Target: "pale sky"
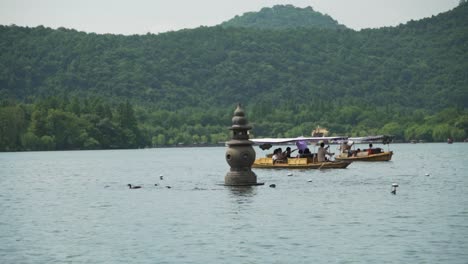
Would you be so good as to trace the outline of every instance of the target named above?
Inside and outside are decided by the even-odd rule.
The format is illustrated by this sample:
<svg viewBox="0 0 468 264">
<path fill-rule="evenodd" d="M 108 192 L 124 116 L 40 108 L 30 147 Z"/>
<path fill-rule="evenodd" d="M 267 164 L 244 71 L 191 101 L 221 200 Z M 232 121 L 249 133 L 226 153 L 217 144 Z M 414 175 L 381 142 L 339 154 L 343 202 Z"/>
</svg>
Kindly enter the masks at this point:
<svg viewBox="0 0 468 264">
<path fill-rule="evenodd" d="M 246 12 L 257 11 L 264 7 L 270 7 L 280 4 L 291 4 L 297 7 L 304 7 L 311 6 L 315 10 L 331 16 L 340 23 L 357 30 L 364 28 L 377 28 L 385 26 L 394 26 L 412 20 L 417 20 L 450 10 L 458 5 L 459 0 L 288 0 L 198 0 L 194 1 L 172 0 L 27 0 L 0 0 L 0 24 L 34 27 L 40 25 L 53 28 L 63 27 L 87 32 L 121 34 L 128 35 L 135 34 L 158 33 L 202 26 L 214 26 Z"/>
</svg>

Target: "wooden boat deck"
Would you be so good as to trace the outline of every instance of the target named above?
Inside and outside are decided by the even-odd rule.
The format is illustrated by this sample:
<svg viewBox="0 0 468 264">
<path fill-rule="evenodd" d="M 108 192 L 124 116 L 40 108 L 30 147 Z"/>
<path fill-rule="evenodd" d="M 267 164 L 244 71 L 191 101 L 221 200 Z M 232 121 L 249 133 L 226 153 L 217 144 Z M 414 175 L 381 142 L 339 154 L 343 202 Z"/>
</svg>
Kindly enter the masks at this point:
<svg viewBox="0 0 468 264">
<path fill-rule="evenodd" d="M 340 155 L 336 156 L 335 158 L 336 160 L 345 161 L 390 161 L 392 157 L 393 153 L 393 151 L 389 151 L 385 152 L 368 155 L 365 153 L 367 155 L 361 155 L 348 157 L 344 157 Z"/>
<path fill-rule="evenodd" d="M 312 161 L 312 159 L 304 158 L 290 158 L 286 161 L 273 163 L 273 159 L 269 157 L 260 158 L 255 160 L 254 165 L 253 163 L 252 168 L 276 168 L 281 169 L 285 168 L 290 169 L 324 169 L 341 168 L 345 168 L 352 162 L 348 161 L 338 161 L 316 162 Z"/>
</svg>

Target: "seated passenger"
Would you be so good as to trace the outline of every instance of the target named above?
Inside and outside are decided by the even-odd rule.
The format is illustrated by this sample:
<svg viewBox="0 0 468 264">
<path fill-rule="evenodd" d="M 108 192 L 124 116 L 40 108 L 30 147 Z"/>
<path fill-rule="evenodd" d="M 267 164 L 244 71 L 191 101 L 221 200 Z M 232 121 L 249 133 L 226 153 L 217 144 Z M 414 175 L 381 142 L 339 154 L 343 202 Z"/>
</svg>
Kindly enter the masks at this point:
<svg viewBox="0 0 468 264">
<path fill-rule="evenodd" d="M 368 151 L 367 149 L 368 155 L 369 155 L 373 154 L 373 149 L 372 148 L 373 146 L 371 142 L 369 145 Z"/>
<path fill-rule="evenodd" d="M 354 143 L 353 141 L 345 141 L 340 147 L 341 153 L 345 153 L 349 158 L 352 154 L 352 152 L 351 148 Z"/>
<path fill-rule="evenodd" d="M 286 158 L 291 158 L 291 154 L 292 152 L 290 147 L 287 147 L 286 149 L 282 154 L 283 157 Z"/>
<path fill-rule="evenodd" d="M 306 148 L 303 153 L 301 157 L 311 157 L 313 156 L 312 153 L 311 153 L 309 148 Z"/>
<path fill-rule="evenodd" d="M 296 157 L 298 158 L 302 158 L 303 154 L 303 150 L 301 149 L 299 149 L 298 154 Z"/>
<path fill-rule="evenodd" d="M 272 155 L 273 164 L 277 162 L 284 162 L 286 159 L 283 155 L 282 149 L 280 148 L 279 148 L 275 150 L 273 156 Z"/>
<path fill-rule="evenodd" d="M 357 157 L 357 156 L 361 151 L 361 149 L 359 148 L 354 152 L 353 156 L 356 157 Z"/>
<path fill-rule="evenodd" d="M 276 161 L 279 159 L 278 150 L 279 149 L 275 149 L 272 156 L 273 164 L 277 162 Z"/>
</svg>

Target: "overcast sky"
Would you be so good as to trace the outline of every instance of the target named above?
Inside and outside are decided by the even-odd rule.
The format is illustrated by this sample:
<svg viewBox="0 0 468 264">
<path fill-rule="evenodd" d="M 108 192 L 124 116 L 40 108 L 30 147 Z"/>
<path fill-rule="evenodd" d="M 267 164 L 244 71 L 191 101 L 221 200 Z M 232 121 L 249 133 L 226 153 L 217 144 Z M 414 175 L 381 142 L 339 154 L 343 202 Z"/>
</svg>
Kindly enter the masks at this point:
<svg viewBox="0 0 468 264">
<path fill-rule="evenodd" d="M 158 33 L 202 26 L 214 26 L 243 13 L 253 11 L 258 11 L 263 7 L 271 7 L 278 4 L 291 4 L 298 7 L 304 7 L 311 6 L 317 11 L 331 16 L 340 23 L 357 30 L 364 28 L 376 28 L 386 26 L 394 26 L 412 20 L 416 20 L 450 10 L 458 5 L 459 0 L 298 0 L 287 1 L 267 0 L 196 0 L 190 1 L 174 0 L 13 0 L 0 0 L 0 25 L 8 25 L 13 24 L 32 27 L 40 25 L 53 28 L 64 27 L 89 32 L 123 34 L 128 35 L 135 34 Z"/>
</svg>

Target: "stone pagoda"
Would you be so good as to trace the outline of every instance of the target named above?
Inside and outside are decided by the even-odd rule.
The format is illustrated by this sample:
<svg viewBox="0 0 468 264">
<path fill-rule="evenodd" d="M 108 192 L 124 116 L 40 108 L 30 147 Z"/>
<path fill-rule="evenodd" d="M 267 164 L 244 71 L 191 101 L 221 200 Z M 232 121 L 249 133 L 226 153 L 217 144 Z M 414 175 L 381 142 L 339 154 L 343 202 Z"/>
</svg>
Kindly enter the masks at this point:
<svg viewBox="0 0 468 264">
<path fill-rule="evenodd" d="M 257 183 L 257 175 L 250 169 L 255 160 L 256 155 L 252 145 L 254 144 L 249 139 L 248 131 L 252 128 L 248 123 L 243 110 L 239 103 L 232 119 L 232 125 L 229 129 L 233 132 L 231 140 L 226 143 L 228 147 L 226 151 L 226 161 L 231 166 L 230 170 L 225 177 L 225 185 L 230 186 L 242 186 L 263 185 L 263 183 Z"/>
</svg>

